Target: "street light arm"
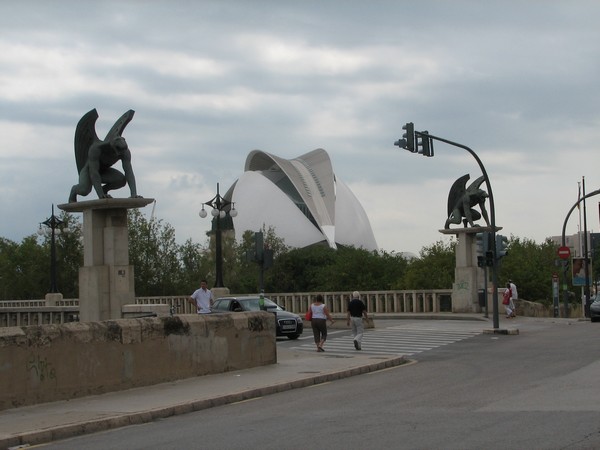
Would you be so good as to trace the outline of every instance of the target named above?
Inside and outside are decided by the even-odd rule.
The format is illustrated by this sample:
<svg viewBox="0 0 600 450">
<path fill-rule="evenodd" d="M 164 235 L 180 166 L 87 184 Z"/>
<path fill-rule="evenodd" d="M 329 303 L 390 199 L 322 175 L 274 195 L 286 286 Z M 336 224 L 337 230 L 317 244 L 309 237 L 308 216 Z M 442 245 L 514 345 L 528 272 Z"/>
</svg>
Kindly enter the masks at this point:
<svg viewBox="0 0 600 450">
<path fill-rule="evenodd" d="M 469 152 L 473 156 L 477 163 L 484 177 L 485 182 L 488 190 L 490 205 L 490 215 L 492 231 L 495 235 L 495 211 L 493 194 L 491 184 L 486 170 L 481 160 L 475 152 L 470 148 L 462 144 L 458 143 L 436 136 L 426 133 L 415 131 L 415 134 L 419 137 L 424 137 L 432 139 L 452 145 L 463 149 Z M 495 236 L 494 241 L 495 243 Z"/>
<path fill-rule="evenodd" d="M 566 236 L 565 238 L 566 227 L 568 220 L 570 216 L 573 211 L 579 204 L 581 202 L 585 199 L 600 194 L 600 189 L 598 189 L 580 198 L 570 209 L 566 216 L 563 224 L 562 233 L 562 246 L 566 246 Z"/>
</svg>

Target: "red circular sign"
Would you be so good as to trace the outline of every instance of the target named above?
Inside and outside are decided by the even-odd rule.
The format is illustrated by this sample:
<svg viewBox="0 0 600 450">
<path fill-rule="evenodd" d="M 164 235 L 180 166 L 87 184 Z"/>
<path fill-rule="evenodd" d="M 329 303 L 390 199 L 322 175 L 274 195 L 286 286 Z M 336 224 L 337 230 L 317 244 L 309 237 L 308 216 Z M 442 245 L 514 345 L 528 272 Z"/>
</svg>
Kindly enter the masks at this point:
<svg viewBox="0 0 600 450">
<path fill-rule="evenodd" d="M 565 246 L 561 246 L 560 248 L 559 246 L 558 252 L 557 252 L 560 259 L 568 259 L 570 256 L 570 251 L 569 247 Z"/>
</svg>

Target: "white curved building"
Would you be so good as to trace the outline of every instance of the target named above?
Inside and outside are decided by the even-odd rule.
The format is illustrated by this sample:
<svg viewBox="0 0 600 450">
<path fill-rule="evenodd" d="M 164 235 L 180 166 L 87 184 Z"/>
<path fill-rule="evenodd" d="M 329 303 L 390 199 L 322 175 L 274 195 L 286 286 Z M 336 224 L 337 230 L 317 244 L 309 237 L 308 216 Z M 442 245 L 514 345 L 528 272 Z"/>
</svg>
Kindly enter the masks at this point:
<svg viewBox="0 0 600 450">
<path fill-rule="evenodd" d="M 323 242 L 335 249 L 338 244 L 373 250 L 378 249 L 367 215 L 359 202 L 347 186 L 335 176 L 328 154 L 322 149 L 318 149 L 293 159 L 289 160 L 258 150 L 251 151 L 246 160 L 244 173 L 225 194 L 224 198 L 234 203 L 238 214 L 233 220 L 236 237 L 239 241 L 245 230 L 258 231 L 272 226 L 277 236 L 283 239 L 286 245 L 293 247 L 300 248 Z"/>
</svg>

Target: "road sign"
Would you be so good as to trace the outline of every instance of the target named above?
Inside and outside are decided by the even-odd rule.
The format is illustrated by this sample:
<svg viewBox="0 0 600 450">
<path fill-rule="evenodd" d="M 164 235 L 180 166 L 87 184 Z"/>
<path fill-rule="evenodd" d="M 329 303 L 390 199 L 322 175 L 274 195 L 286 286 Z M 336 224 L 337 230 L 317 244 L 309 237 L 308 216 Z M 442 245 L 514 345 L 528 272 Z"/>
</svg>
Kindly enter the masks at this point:
<svg viewBox="0 0 600 450">
<path fill-rule="evenodd" d="M 570 255 L 570 251 L 569 247 L 565 246 L 561 246 L 560 248 L 559 246 L 558 252 L 557 252 L 560 259 L 565 259 L 563 260 L 569 259 Z"/>
</svg>

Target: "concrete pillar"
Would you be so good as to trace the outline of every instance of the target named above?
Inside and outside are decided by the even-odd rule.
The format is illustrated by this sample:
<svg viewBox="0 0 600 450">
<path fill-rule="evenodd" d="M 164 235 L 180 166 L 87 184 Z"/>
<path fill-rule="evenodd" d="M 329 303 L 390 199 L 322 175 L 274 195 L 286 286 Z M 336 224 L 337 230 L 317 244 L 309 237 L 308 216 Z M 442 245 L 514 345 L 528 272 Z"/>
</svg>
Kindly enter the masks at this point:
<svg viewBox="0 0 600 450">
<path fill-rule="evenodd" d="M 216 300 L 221 297 L 225 297 L 230 295 L 230 289 L 226 287 L 214 287 L 210 289 L 213 296 L 214 300 Z"/>
<path fill-rule="evenodd" d="M 59 306 L 59 303 L 63 300 L 63 296 L 62 293 L 47 293 L 45 296 L 46 306 Z"/>
<path fill-rule="evenodd" d="M 477 260 L 476 233 L 489 232 L 493 231 L 491 227 L 469 227 L 467 228 L 461 228 L 438 230 L 443 234 L 455 234 L 457 238 L 456 253 L 455 280 L 453 284 L 452 301 L 452 312 L 457 313 L 464 313 L 481 312 L 478 299 L 478 289 L 483 289 L 484 279 L 484 274 L 483 269 L 478 267 Z M 496 231 L 500 231 L 501 227 L 496 227 Z"/>
<path fill-rule="evenodd" d="M 122 317 L 123 305 L 135 303 L 134 268 L 129 263 L 127 213 L 128 209 L 143 207 L 153 202 L 154 199 L 134 198 L 124 199 L 102 199 L 70 203 L 58 205 L 59 208 L 70 213 L 79 212 L 83 213 L 84 266 L 79 270 L 79 287 L 80 321 L 85 322 L 118 319 Z"/>
</svg>

